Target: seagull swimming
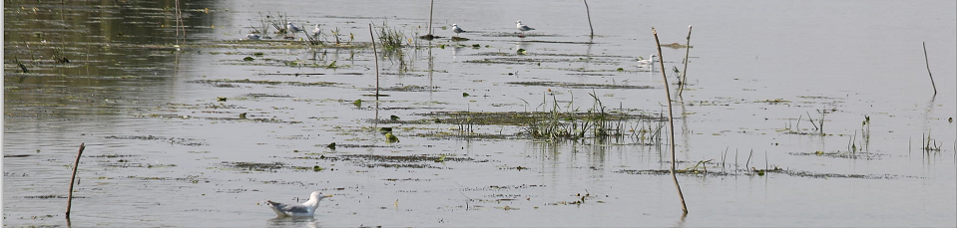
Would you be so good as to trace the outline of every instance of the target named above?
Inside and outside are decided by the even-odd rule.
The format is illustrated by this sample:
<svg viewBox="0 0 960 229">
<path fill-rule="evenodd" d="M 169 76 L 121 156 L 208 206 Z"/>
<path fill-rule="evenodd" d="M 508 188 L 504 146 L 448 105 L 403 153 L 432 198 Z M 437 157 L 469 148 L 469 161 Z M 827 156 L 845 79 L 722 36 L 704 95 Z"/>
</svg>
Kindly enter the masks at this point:
<svg viewBox="0 0 960 229">
<path fill-rule="evenodd" d="M 460 28 L 457 24 L 452 24 L 453 27 L 452 30 L 454 32 L 459 36 L 459 33 L 466 32 Z"/>
<path fill-rule="evenodd" d="M 317 38 L 321 33 L 321 29 L 319 24 L 316 24 L 315 27 L 312 32 L 312 36 L 315 38 Z"/>
<path fill-rule="evenodd" d="M 521 33 L 520 37 L 524 37 L 523 32 L 525 31 L 534 30 L 536 29 L 527 26 L 523 24 L 522 24 L 520 20 L 518 20 L 516 26 L 519 31 L 521 31 Z"/>
<path fill-rule="evenodd" d="M 658 61 L 654 59 L 657 58 L 656 54 L 651 54 L 649 58 L 650 59 L 643 59 L 641 56 L 637 62 L 642 65 L 649 65 L 655 62 L 657 62 Z"/>
<path fill-rule="evenodd" d="M 294 33 L 303 31 L 303 30 L 299 28 L 292 24 L 292 22 L 288 22 L 286 27 L 287 31 L 287 32 L 291 32 Z"/>
<path fill-rule="evenodd" d="M 319 205 L 319 201 L 323 199 L 328 197 L 332 197 L 332 195 L 324 195 L 319 191 L 315 191 L 311 193 L 309 200 L 301 204 L 284 204 L 275 202 L 268 200 L 266 201 L 268 206 L 276 213 L 278 217 L 285 217 L 289 216 L 298 217 L 309 216 L 313 216 L 315 212 Z"/>
</svg>

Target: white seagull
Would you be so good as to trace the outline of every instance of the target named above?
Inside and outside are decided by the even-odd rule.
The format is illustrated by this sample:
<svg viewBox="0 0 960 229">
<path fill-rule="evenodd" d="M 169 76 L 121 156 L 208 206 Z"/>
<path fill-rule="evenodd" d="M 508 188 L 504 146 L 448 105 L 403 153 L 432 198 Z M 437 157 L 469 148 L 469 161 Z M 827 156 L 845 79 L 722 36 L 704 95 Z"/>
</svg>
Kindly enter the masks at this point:
<svg viewBox="0 0 960 229">
<path fill-rule="evenodd" d="M 314 30 L 313 28 L 312 34 L 315 39 L 321 34 L 321 29 L 319 24 L 316 24 Z"/>
<path fill-rule="evenodd" d="M 656 54 L 651 54 L 649 58 L 650 59 L 643 59 L 641 56 L 637 62 L 642 65 L 649 65 L 658 61 L 654 58 L 657 58 Z"/>
<path fill-rule="evenodd" d="M 303 30 L 299 28 L 292 24 L 292 22 L 288 22 L 286 26 L 287 32 L 295 33 L 303 31 Z"/>
<path fill-rule="evenodd" d="M 452 24 L 453 28 L 452 31 L 456 33 L 457 35 L 458 37 L 459 35 L 459 33 L 466 32 L 460 28 L 457 24 Z"/>
<path fill-rule="evenodd" d="M 315 212 L 319 205 L 319 201 L 323 199 L 328 197 L 332 197 L 332 195 L 324 195 L 319 191 L 315 191 L 311 193 L 309 200 L 301 204 L 284 204 L 275 202 L 268 200 L 266 201 L 268 206 L 276 213 L 278 217 L 285 217 L 289 216 L 298 217 L 309 216 L 313 216 Z"/>
<path fill-rule="evenodd" d="M 536 29 L 527 26 L 523 24 L 522 24 L 520 20 L 518 20 L 516 26 L 519 31 L 521 31 L 521 33 L 520 37 L 524 37 L 523 32 L 531 30 L 535 30 Z"/>
</svg>

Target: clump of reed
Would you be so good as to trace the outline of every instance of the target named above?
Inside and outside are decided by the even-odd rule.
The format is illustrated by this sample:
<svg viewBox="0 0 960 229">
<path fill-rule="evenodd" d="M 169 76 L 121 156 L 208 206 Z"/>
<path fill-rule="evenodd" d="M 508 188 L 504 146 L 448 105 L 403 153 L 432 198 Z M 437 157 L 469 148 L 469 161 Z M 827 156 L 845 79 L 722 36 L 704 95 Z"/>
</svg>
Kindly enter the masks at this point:
<svg viewBox="0 0 960 229">
<path fill-rule="evenodd" d="M 572 104 L 567 107 L 567 111 L 563 111 L 560 104 L 555 98 L 548 111 L 544 111 L 527 120 L 521 133 L 535 139 L 558 140 L 579 140 L 587 138 L 592 138 L 600 140 L 605 140 L 609 138 L 620 138 L 630 136 L 638 137 L 644 139 L 653 139 L 653 132 L 659 132 L 662 128 L 662 123 L 659 127 L 649 124 L 639 131 L 634 130 L 634 134 L 627 134 L 625 116 L 611 114 L 594 93 L 588 94 L 594 99 L 592 107 L 584 113 L 572 108 Z M 636 126 L 640 127 L 640 121 Z"/>
</svg>

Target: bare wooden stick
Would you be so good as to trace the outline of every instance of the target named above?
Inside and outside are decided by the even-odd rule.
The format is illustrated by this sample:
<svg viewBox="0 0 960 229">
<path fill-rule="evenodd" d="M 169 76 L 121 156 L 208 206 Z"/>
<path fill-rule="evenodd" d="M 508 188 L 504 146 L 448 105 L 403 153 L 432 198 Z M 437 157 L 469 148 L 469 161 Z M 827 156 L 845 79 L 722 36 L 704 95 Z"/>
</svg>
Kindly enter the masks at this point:
<svg viewBox="0 0 960 229">
<path fill-rule="evenodd" d="M 688 25 L 688 34 L 686 38 L 686 53 L 683 63 L 684 61 L 684 68 L 682 74 L 680 85 L 680 88 L 678 94 L 680 96 L 682 96 L 686 83 L 686 74 L 687 70 L 689 53 L 690 45 L 690 39 L 692 31 L 692 25 Z"/>
<path fill-rule="evenodd" d="M 374 52 L 375 59 L 376 77 L 376 92 L 375 96 L 380 96 L 379 89 L 379 73 L 378 60 L 376 48 L 376 42 L 372 32 L 372 24 L 368 24 L 371 37 L 372 45 Z"/>
<path fill-rule="evenodd" d="M 69 219 L 70 215 L 72 201 L 72 197 L 73 189 L 75 181 L 79 163 L 81 156 L 85 148 L 84 143 L 81 143 L 75 162 L 75 164 L 73 168 L 73 171 L 70 184 L 69 186 L 68 201 L 67 209 L 65 214 L 67 219 Z"/>
<path fill-rule="evenodd" d="M 591 17 L 590 16 L 589 7 L 586 0 L 582 1 L 584 2 L 586 9 L 588 18 L 588 22 L 590 27 L 590 31 L 591 31 L 590 35 L 591 39 L 594 35 L 594 31 L 592 25 Z"/>
<path fill-rule="evenodd" d="M 923 46 L 925 61 L 928 72 L 934 91 L 934 97 L 937 93 L 937 92 L 933 78 L 929 67 L 929 63 L 925 46 L 925 42 L 922 42 Z"/>
<path fill-rule="evenodd" d="M 430 11 L 429 21 L 428 28 L 428 35 L 431 35 L 432 38 L 432 17 L 434 2 L 435 1 L 431 0 Z"/>
<path fill-rule="evenodd" d="M 682 207 L 684 214 L 688 213 L 684 198 L 679 184 L 676 175 L 675 143 L 675 137 L 673 120 L 672 109 L 672 102 L 670 96 L 669 88 L 670 88 L 665 71 L 661 71 L 664 82 L 668 108 L 668 119 L 670 127 L 670 139 L 671 161 L 671 169 L 670 171 L 676 188 L 679 195 Z M 657 33 L 654 27 L 652 27 L 652 31 L 655 38 L 656 45 L 658 52 L 658 56 L 663 60 L 662 51 Z M 660 61 L 661 69 L 664 69 L 663 61 Z"/>
</svg>

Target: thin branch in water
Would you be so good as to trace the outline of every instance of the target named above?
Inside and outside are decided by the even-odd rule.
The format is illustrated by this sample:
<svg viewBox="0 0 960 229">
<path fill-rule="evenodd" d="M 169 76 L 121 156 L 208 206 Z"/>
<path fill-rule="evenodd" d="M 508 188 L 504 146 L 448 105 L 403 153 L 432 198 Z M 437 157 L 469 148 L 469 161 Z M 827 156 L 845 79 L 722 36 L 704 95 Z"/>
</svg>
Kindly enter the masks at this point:
<svg viewBox="0 0 960 229">
<path fill-rule="evenodd" d="M 692 25 L 688 25 L 688 34 L 686 38 L 686 52 L 683 63 L 684 63 L 684 68 L 682 74 L 680 84 L 680 88 L 678 94 L 678 96 L 682 96 L 683 91 L 684 91 L 687 80 L 686 76 L 687 70 L 688 61 L 690 46 L 690 39 L 692 32 Z M 663 59 L 661 57 L 661 63 Z"/>
<path fill-rule="evenodd" d="M 594 29 L 593 31 L 592 23 L 590 15 L 589 7 L 586 0 L 583 0 L 584 3 L 586 8 L 588 18 L 588 22 L 590 27 L 590 37 L 593 38 L 594 34 Z"/>
<path fill-rule="evenodd" d="M 376 79 L 376 92 L 375 96 L 379 97 L 380 96 L 379 89 L 379 69 L 377 53 L 376 46 L 376 41 L 373 34 L 372 29 L 372 24 L 368 24 L 369 26 L 369 30 L 371 37 L 372 45 L 374 52 L 375 59 Z"/>
<path fill-rule="evenodd" d="M 69 186 L 68 201 L 67 209 L 65 215 L 68 220 L 70 217 L 72 201 L 72 196 L 74 184 L 76 179 L 76 175 L 80 159 L 85 147 L 84 143 L 81 143 L 76 159 L 73 169 L 72 177 L 71 178 L 71 182 Z"/>
<path fill-rule="evenodd" d="M 661 71 L 665 87 L 664 87 L 666 94 L 668 110 L 668 119 L 670 127 L 670 140 L 671 162 L 671 173 L 676 188 L 681 201 L 682 209 L 684 214 L 688 213 L 684 198 L 678 181 L 676 176 L 675 141 L 675 135 L 673 119 L 672 108 L 672 102 L 670 98 L 669 85 L 665 71 Z M 659 57 L 663 60 L 662 51 L 657 33 L 654 27 L 651 27 L 653 35 L 654 35 Z M 664 69 L 663 61 L 660 61 L 661 69 Z"/>
<path fill-rule="evenodd" d="M 937 92 L 933 78 L 930 70 L 929 63 L 925 46 L 925 42 L 922 42 L 923 46 L 925 61 L 928 72 L 934 92 L 934 97 L 937 93 Z"/>
</svg>

